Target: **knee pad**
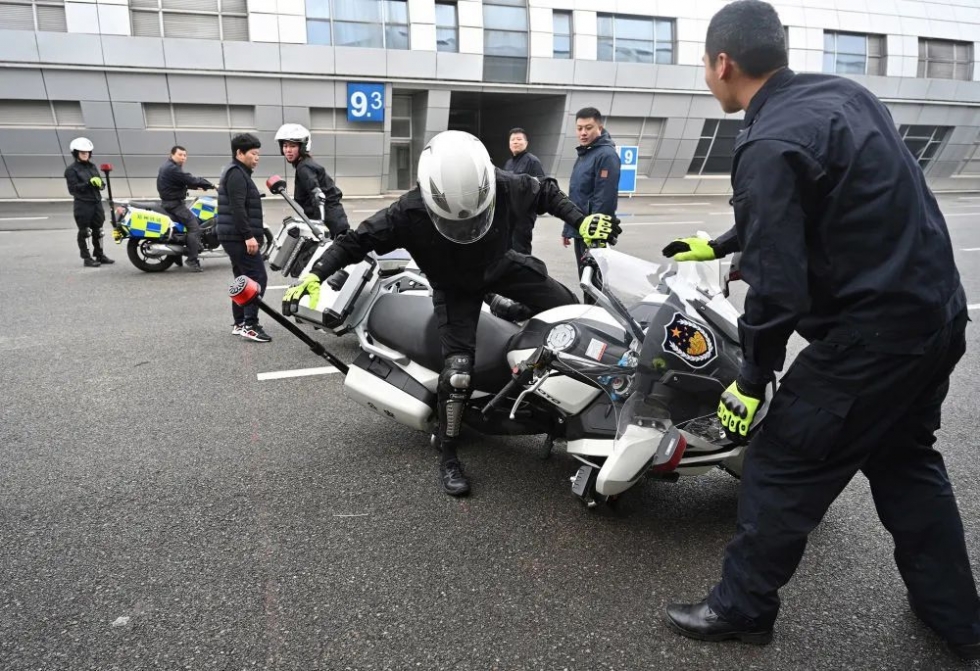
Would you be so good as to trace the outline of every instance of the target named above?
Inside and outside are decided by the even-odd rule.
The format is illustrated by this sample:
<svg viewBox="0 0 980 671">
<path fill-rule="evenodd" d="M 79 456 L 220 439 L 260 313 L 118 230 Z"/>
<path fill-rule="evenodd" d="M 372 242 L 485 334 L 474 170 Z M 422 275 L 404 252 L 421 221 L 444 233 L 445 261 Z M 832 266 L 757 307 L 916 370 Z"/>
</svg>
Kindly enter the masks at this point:
<svg viewBox="0 0 980 671">
<path fill-rule="evenodd" d="M 439 391 L 451 394 L 465 394 L 469 392 L 471 384 L 473 365 L 473 357 L 468 354 L 458 354 L 447 357 L 439 379 Z"/>
<path fill-rule="evenodd" d="M 102 226 L 98 226 L 90 229 L 92 234 L 93 239 L 98 240 L 102 240 L 104 236 L 104 230 Z"/>
</svg>

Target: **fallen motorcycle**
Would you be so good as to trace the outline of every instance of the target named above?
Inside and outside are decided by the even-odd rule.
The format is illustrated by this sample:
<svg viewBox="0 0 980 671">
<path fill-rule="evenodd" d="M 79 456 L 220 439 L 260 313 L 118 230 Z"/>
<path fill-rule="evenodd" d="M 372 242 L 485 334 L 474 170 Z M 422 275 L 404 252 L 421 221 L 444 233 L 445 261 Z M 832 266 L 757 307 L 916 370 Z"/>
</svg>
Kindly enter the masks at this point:
<svg viewBox="0 0 980 671">
<path fill-rule="evenodd" d="M 99 167 L 104 173 L 108 191 L 113 239 L 118 245 L 127 239 L 127 255 L 135 267 L 146 272 L 163 272 L 175 264 L 183 265 L 183 258 L 188 254 L 186 227 L 181 223 L 173 220 L 158 200 L 113 200 L 110 175 L 113 168 L 111 164 L 104 164 Z M 217 201 L 215 197 L 202 195 L 197 198 L 188 209 L 201 221 L 199 258 L 203 259 L 227 256 L 218 241 L 216 227 Z M 266 259 L 272 247 L 273 237 L 270 229 L 266 225 L 260 251 Z"/>
<path fill-rule="evenodd" d="M 660 266 L 608 249 L 596 249 L 580 280 L 581 288 L 595 300 L 595 305 L 569 305 L 542 312 L 521 326 L 495 317 L 485 308 L 479 320 L 472 395 L 464 412 L 464 424 L 485 435 L 545 435 L 545 453 L 560 439 L 580 465 L 572 478 L 573 494 L 590 507 L 616 498 L 649 474 L 666 480 L 719 468 L 739 477 L 746 446 L 730 442 L 715 415 L 720 395 L 736 376 L 741 363 L 736 310 L 728 300 L 727 282 L 717 261 Z M 437 416 L 436 389 L 443 362 L 434 312 L 424 277 L 408 270 L 363 284 L 359 310 L 350 312 L 335 329 L 354 330 L 362 352 L 345 371 L 345 391 L 352 400 L 372 411 L 408 427 L 433 434 Z M 325 318 L 324 300 L 312 307 L 305 295 L 298 304 L 302 321 L 314 323 Z M 404 292 L 392 289 L 409 281 L 415 288 Z M 755 427 L 765 417 L 766 403 L 756 417 Z"/>
</svg>

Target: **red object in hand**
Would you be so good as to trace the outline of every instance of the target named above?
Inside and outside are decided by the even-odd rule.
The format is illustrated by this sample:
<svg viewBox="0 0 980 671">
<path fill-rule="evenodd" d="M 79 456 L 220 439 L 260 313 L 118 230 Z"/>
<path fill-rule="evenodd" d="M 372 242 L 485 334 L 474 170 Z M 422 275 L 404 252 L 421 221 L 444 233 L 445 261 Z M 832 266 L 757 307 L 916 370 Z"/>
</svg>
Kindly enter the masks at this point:
<svg viewBox="0 0 980 671">
<path fill-rule="evenodd" d="M 237 277 L 233 283 L 229 286 L 229 295 L 236 304 L 243 306 L 253 301 L 259 295 L 261 288 L 258 282 L 243 275 Z"/>
<path fill-rule="evenodd" d="M 104 172 L 108 173 L 112 171 L 114 169 L 112 164 L 110 163 L 104 163 L 100 165 L 100 169 Z"/>
</svg>

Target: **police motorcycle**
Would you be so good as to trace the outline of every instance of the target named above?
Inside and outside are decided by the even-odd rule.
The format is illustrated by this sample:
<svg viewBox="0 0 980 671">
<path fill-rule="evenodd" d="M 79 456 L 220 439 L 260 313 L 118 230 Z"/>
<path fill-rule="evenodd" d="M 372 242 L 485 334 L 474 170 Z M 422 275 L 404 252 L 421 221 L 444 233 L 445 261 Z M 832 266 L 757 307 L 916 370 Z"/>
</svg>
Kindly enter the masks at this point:
<svg viewBox="0 0 980 671">
<path fill-rule="evenodd" d="M 745 447 L 729 440 L 715 414 L 720 396 L 738 374 L 742 357 L 737 328 L 738 311 L 728 300 L 729 275 L 722 276 L 719 260 L 660 266 L 610 249 L 594 249 L 581 277 L 581 288 L 596 301 L 594 305 L 568 305 L 540 313 L 521 326 L 495 317 L 485 305 L 478 326 L 472 396 L 464 412 L 464 424 L 485 435 L 545 435 L 545 455 L 561 440 L 580 466 L 571 478 L 573 494 L 589 507 L 614 500 L 646 476 L 670 480 L 719 468 L 740 477 Z M 299 321 L 327 326 L 336 333 L 355 332 L 362 352 L 344 371 L 346 394 L 359 405 L 410 428 L 433 434 L 437 416 L 437 383 L 443 363 L 434 311 L 425 278 L 409 269 L 382 277 L 371 258 L 352 268 L 348 299 L 323 294 L 315 307 L 305 295 L 299 302 Z M 756 416 L 753 428 L 765 418 L 768 397 Z"/>
<path fill-rule="evenodd" d="M 186 227 L 181 223 L 173 220 L 158 200 L 113 200 L 110 175 L 113 168 L 111 164 L 104 164 L 100 167 L 105 174 L 110 206 L 113 239 L 118 245 L 127 239 L 127 255 L 134 266 L 145 272 L 163 272 L 175 264 L 183 265 L 183 257 L 187 255 L 186 240 Z M 226 255 L 218 241 L 216 227 L 217 199 L 213 196 L 202 195 L 196 198 L 189 209 L 201 221 L 199 258 L 213 258 Z M 273 235 L 266 225 L 263 238 L 260 244 L 260 251 L 266 259 L 272 247 Z"/>
</svg>

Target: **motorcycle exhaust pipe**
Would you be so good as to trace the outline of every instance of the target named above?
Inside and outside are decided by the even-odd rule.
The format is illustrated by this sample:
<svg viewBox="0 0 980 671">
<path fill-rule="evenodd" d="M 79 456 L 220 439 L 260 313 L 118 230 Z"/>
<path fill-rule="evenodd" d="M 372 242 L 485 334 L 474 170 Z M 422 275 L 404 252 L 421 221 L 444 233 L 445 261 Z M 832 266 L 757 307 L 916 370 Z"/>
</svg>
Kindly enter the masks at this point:
<svg viewBox="0 0 980 671">
<path fill-rule="evenodd" d="M 245 276 L 238 276 L 229 288 L 229 295 L 235 304 L 242 306 L 255 302 L 259 308 L 309 347 L 316 354 L 325 359 L 345 376 L 350 368 L 342 361 L 324 348 L 322 344 L 312 339 L 296 325 L 284 316 L 267 305 L 260 297 L 261 289 L 260 285 L 254 280 Z"/>
<path fill-rule="evenodd" d="M 144 253 L 148 256 L 160 257 L 165 256 L 179 256 L 183 254 L 184 250 L 182 246 L 173 244 L 153 243 L 145 248 Z"/>
</svg>

